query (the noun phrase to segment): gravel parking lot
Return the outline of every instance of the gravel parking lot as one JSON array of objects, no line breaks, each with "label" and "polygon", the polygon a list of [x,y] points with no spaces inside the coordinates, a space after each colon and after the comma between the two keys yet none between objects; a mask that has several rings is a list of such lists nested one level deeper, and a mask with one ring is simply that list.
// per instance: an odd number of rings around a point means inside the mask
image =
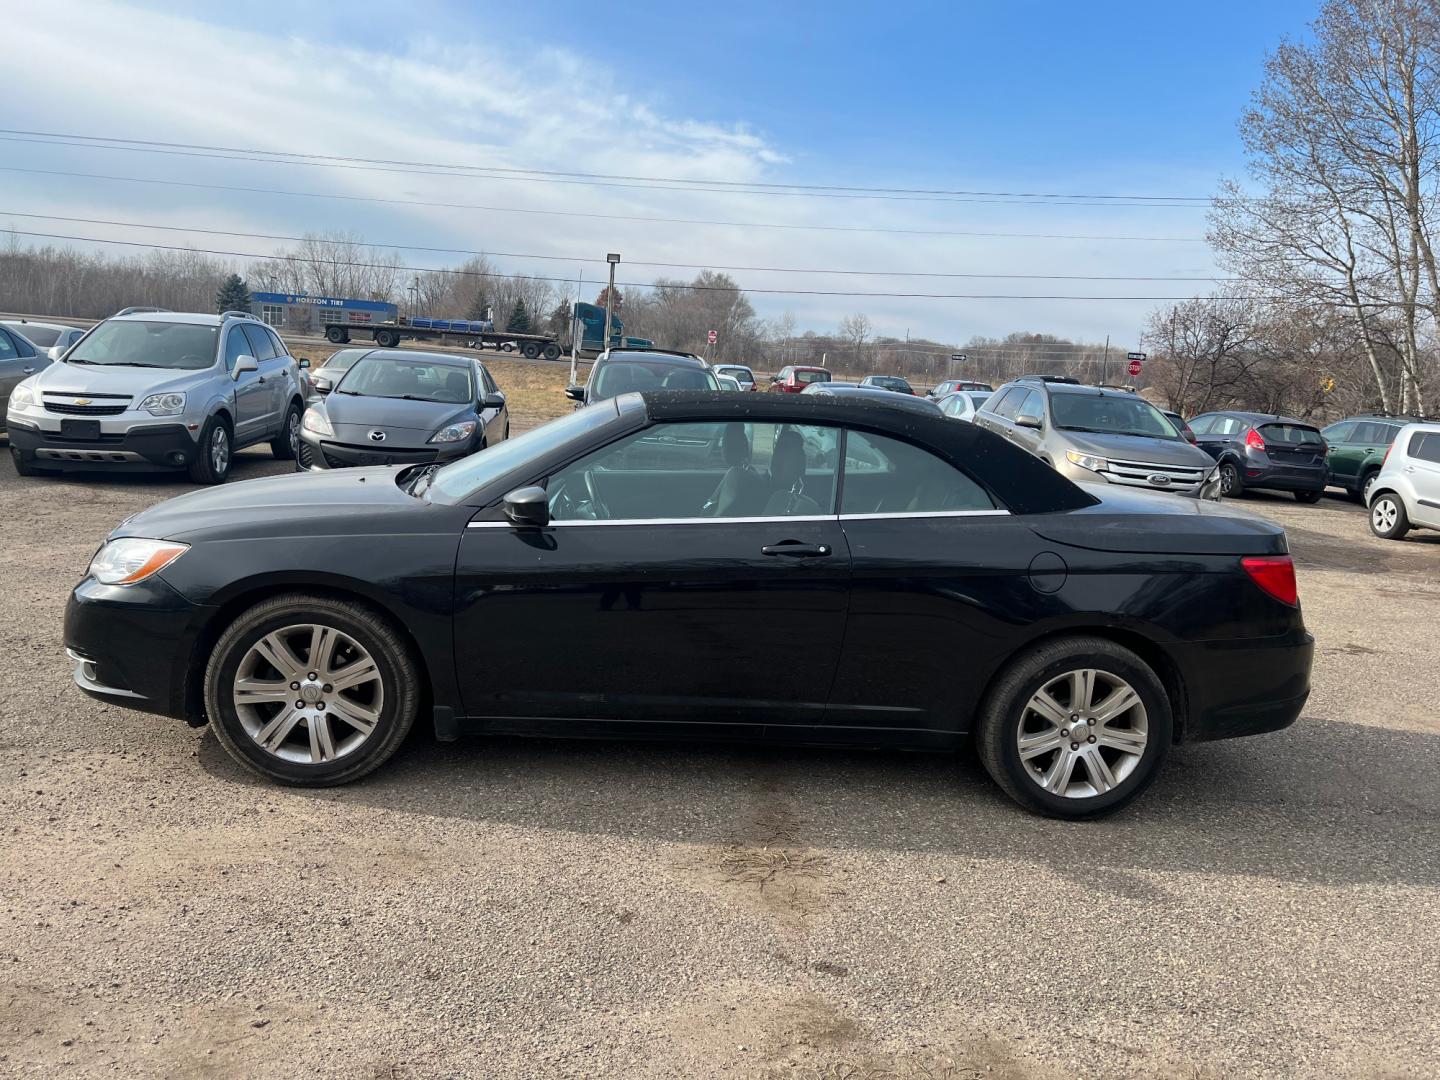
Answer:
[{"label": "gravel parking lot", "polygon": [[[1440,533],[1391,544],[1372,539],[1359,506],[1333,498],[1312,507],[1258,495],[1245,503],[1289,528],[1308,622],[1318,640],[1314,692],[1302,721],[1281,734],[1177,749],[1160,783],[1127,814],[1095,824],[1063,824],[1027,816],[993,788],[973,761],[903,754],[479,739],[439,746],[420,732],[394,762],[356,786],[319,793],[262,786],[229,762],[210,733],[92,701],[73,689],[60,641],[64,598],[106,531],[131,512],[188,489],[174,478],[19,478],[0,465],[2,665],[0,669],[0,837],[0,1076],[348,1076],[1046,1077],[1433,1076],[1440,1053],[1440,858],[1436,617],[1440,615]],[[254,449],[237,456],[234,481],[283,469]]]}]

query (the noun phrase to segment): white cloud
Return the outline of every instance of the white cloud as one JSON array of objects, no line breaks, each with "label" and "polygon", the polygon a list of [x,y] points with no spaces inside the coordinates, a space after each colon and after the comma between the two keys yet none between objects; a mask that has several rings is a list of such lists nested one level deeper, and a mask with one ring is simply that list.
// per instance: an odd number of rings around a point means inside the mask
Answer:
[{"label": "white cloud", "polygon": [[[218,27],[189,16],[87,0],[33,7],[7,25],[7,93],[0,103],[0,126],[341,155],[548,170],[748,181],[796,178],[785,166],[811,157],[810,148],[778,146],[740,118],[679,116],[628,71],[551,47],[518,65],[500,42],[420,38],[374,50],[336,45],[323,21],[277,35]],[[629,259],[727,265],[936,270],[988,273],[1169,273],[1210,263],[1203,245],[1001,239],[634,222],[311,199],[4,174],[3,209],[140,220],[275,233],[344,227],[377,241],[596,257],[617,249]],[[0,142],[9,162],[32,167],[358,196],[618,215],[903,229],[1185,235],[1202,231],[1201,215],[1176,210],[1124,211],[756,196],[261,164]],[[1090,337],[1132,337],[1149,303],[1051,303],[755,295],[762,315],[792,309],[805,324],[827,331],[848,311],[866,311],[879,332],[956,339],[1023,328]],[[956,293],[1175,294],[1204,291],[1195,284],[1049,282],[751,274],[736,274],[745,287]],[[506,261],[507,268],[573,275],[568,265]],[[690,273],[631,268],[624,275],[636,279]],[[208,246],[269,249],[268,242],[232,240]],[[898,152],[891,176],[905,177],[904,152]],[[132,231],[87,234],[135,237]]]}]

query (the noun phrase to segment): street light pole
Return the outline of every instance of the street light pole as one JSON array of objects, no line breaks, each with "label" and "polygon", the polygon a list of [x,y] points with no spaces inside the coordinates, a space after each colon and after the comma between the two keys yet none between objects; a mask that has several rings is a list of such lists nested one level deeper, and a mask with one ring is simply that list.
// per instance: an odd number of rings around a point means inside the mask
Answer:
[{"label": "street light pole", "polygon": [[611,338],[612,312],[614,304],[615,276],[616,267],[622,258],[619,253],[609,253],[606,257],[609,268],[609,282],[606,294],[604,334],[601,352],[608,350]]}]

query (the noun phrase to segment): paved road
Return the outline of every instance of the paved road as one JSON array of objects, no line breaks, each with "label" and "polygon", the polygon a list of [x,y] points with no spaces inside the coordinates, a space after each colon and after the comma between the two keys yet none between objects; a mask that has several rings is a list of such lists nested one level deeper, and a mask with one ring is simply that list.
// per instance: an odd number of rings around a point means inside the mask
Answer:
[{"label": "paved road", "polygon": [[[1178,749],[1158,787],[1128,814],[1074,826],[1028,817],[999,795],[972,761],[920,755],[479,739],[439,746],[419,736],[379,775],[342,791],[310,792],[261,786],[233,767],[207,732],[95,703],[73,691],[59,647],[63,599],[106,529],[134,510],[187,489],[170,479],[19,479],[0,464],[0,609],[7,662],[0,669],[0,1075],[658,1077],[945,1076],[1223,1077],[1433,1075],[1439,1055],[1440,919],[1440,728],[1435,709],[1440,536],[1393,545],[1371,539],[1356,506],[1247,500],[1291,529],[1308,620],[1319,639],[1315,693],[1300,724],[1273,736]],[[242,453],[237,478],[276,471],[263,453]],[[584,648],[556,633],[557,665]]]}]

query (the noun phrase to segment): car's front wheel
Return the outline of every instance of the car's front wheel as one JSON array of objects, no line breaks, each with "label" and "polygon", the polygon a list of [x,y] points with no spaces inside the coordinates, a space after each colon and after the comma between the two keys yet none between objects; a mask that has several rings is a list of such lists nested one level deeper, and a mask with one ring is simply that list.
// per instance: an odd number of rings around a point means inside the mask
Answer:
[{"label": "car's front wheel", "polygon": [[1370,528],[1377,537],[1394,540],[1402,539],[1409,530],[1408,516],[1403,502],[1395,492],[1386,492],[1375,499],[1370,509]]},{"label": "car's front wheel", "polygon": [[270,446],[273,457],[278,460],[294,460],[298,458],[299,452],[302,410],[299,403],[292,403],[286,414],[284,424],[278,437],[270,442]]},{"label": "car's front wheel", "polygon": [[215,415],[206,422],[196,449],[196,455],[190,464],[188,471],[191,481],[202,484],[219,484],[224,482],[230,470],[233,450],[230,429],[223,419]]},{"label": "car's front wheel", "polygon": [[332,786],[352,781],[379,767],[394,754],[413,724],[421,694],[417,668],[400,636],[389,622],[364,606],[346,600],[289,593],[258,604],[240,615],[222,634],[213,651],[205,675],[205,710],[219,741],[238,762],[252,772],[278,783],[303,786]]},{"label": "car's front wheel", "polygon": [[1050,641],[1017,658],[1002,674],[985,699],[978,721],[975,740],[983,765],[1000,787],[1022,806],[1048,816],[1077,819],[1093,818],[1117,811],[1141,794],[1154,780],[1167,756],[1172,736],[1172,708],[1163,685],[1153,669],[1134,652],[1108,639],[1077,636]]},{"label": "car's front wheel", "polygon": [[12,461],[17,475],[24,477],[32,477],[40,475],[44,471],[34,466],[34,456],[22,450],[12,443],[10,447]]}]

